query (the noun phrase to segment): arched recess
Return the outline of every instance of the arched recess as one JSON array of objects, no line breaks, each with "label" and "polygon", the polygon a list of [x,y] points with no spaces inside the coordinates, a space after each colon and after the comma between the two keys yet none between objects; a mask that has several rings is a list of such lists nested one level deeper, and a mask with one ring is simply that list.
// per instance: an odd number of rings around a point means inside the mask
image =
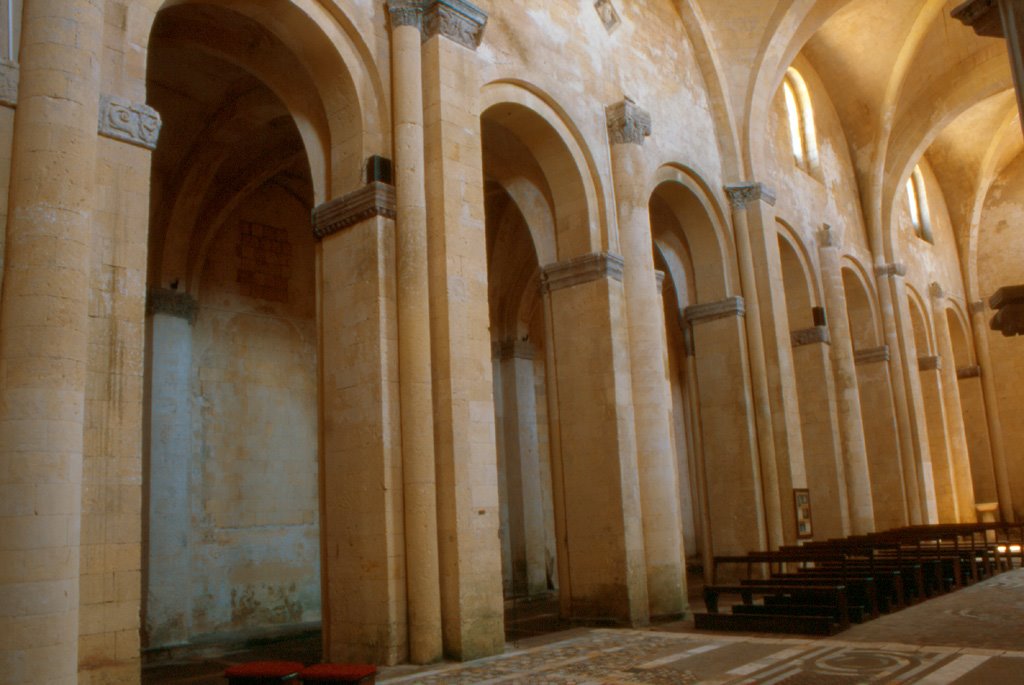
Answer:
[{"label": "arched recess", "polygon": [[910,520],[897,429],[893,391],[888,362],[889,351],[883,340],[880,321],[869,279],[862,265],[848,258],[843,260],[842,274],[852,341],[854,347],[858,388],[869,468],[876,529],[881,530],[906,525]]},{"label": "arched recess", "polygon": [[761,476],[753,422],[750,380],[742,312],[742,298],[736,297],[735,254],[729,241],[722,209],[697,173],[680,165],[666,165],[657,171],[649,205],[657,267],[665,272],[663,288],[673,403],[674,426],[684,509],[690,507],[695,545],[687,548],[690,554],[700,553],[705,573],[710,572],[713,555],[765,548],[766,535]]},{"label": "arched recess", "polygon": [[[387,105],[371,62],[339,20],[344,16],[312,1],[233,2],[142,2],[130,11],[154,13],[136,43],[146,48],[148,101],[162,114],[164,129],[154,156],[150,193],[150,287],[155,289],[147,329],[146,555],[143,605],[146,642],[151,648],[226,633],[248,636],[323,620],[326,656],[392,663],[404,656],[404,564],[398,536],[371,543],[349,533],[355,524],[384,531],[402,491],[388,480],[393,469],[384,445],[354,444],[350,417],[335,409],[340,405],[365,407],[361,429],[386,413],[372,404],[390,370],[352,362],[352,312],[366,313],[384,300],[388,275],[372,240],[351,250],[339,247],[363,225],[317,245],[308,220],[313,207],[361,185],[361,159],[389,148]],[[358,292],[338,276],[372,264],[381,268]],[[383,342],[360,338],[361,363]],[[330,268],[322,268],[328,241],[334,240]],[[380,640],[368,646],[362,637],[371,627]],[[336,542],[344,538],[346,557],[338,557]],[[342,486],[359,496],[339,498]],[[329,427],[319,417],[333,416]]]},{"label": "arched recess", "polygon": [[850,534],[849,507],[845,474],[843,469],[834,377],[831,363],[828,331],[822,309],[818,309],[820,301],[815,279],[804,247],[790,227],[781,221],[778,225],[778,241],[788,319],[792,337],[794,369],[812,514],[810,534],[819,539],[842,537]]}]

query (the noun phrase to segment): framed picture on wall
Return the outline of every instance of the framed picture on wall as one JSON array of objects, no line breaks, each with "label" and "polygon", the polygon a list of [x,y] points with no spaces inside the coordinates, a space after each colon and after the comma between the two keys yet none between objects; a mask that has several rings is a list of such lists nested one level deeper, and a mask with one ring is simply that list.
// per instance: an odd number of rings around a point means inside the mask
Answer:
[{"label": "framed picture on wall", "polygon": [[794,489],[794,494],[796,517],[797,537],[801,539],[812,538],[813,536],[811,506],[809,490],[805,488]]}]

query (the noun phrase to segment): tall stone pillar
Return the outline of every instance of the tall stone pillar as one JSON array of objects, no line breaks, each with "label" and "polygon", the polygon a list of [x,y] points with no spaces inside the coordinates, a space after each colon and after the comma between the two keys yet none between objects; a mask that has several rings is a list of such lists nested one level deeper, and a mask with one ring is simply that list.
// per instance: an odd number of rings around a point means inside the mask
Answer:
[{"label": "tall stone pillar", "polygon": [[749,217],[751,205],[761,202],[774,203],[775,199],[767,187],[759,183],[744,183],[725,187],[730,201],[739,262],[741,286],[745,296],[746,309],[745,322],[750,358],[750,367],[756,422],[758,450],[766,518],[767,546],[774,549],[786,543],[781,489],[783,480],[780,476],[773,424],[772,399],[769,384],[764,338],[759,306],[758,285],[751,246],[753,242]]},{"label": "tall stone pillar", "polygon": [[933,283],[930,289],[930,293],[933,300],[933,324],[935,331],[938,352],[941,359],[940,370],[950,454],[954,482],[954,489],[958,505],[958,522],[975,522],[977,518],[975,508],[975,495],[957,374],[956,364],[945,306],[945,295],[939,283]]},{"label": "tall stone pillar", "polygon": [[149,445],[149,522],[145,625],[149,647],[159,647],[187,642],[190,636],[190,597],[191,551],[188,541],[192,525],[189,483],[192,458],[192,330],[199,304],[189,294],[153,288],[147,296],[150,392],[148,405]]},{"label": "tall stone pillar", "polygon": [[324,658],[333,661],[367,661],[389,665],[405,660],[409,654],[403,492],[399,398],[398,335],[395,275],[395,194],[392,186],[377,181],[316,207],[313,214],[314,232],[318,239],[317,256],[321,426],[321,564]]},{"label": "tall stone pillar", "polygon": [[645,624],[649,618],[642,519],[624,296],[622,257],[608,253],[586,255],[544,267],[542,279],[548,313],[548,364],[557,411],[551,412],[555,505],[559,512],[558,528],[560,571],[560,592],[564,616],[584,620],[605,619],[629,625]]},{"label": "tall stone pillar", "polygon": [[928,431],[929,451],[931,455],[931,472],[934,485],[935,501],[939,523],[953,523],[958,521],[960,516],[950,449],[947,418],[943,401],[944,389],[941,374],[942,360],[940,356],[926,355],[918,358],[919,376],[922,395],[922,405]]},{"label": "tall stone pillar", "polygon": [[508,340],[497,344],[497,356],[501,367],[502,423],[498,430],[503,431],[505,454],[511,564],[514,593],[530,596],[541,594],[547,590],[544,519],[540,456],[537,428],[536,396],[534,384],[533,347],[528,342]]},{"label": "tall stone pillar", "polygon": [[482,85],[476,50],[483,35],[486,13],[465,0],[428,0],[423,14],[424,119],[433,391],[437,471],[439,547],[443,645],[447,655],[461,659],[471,659],[501,652],[504,646],[503,607],[499,534],[499,509],[491,365],[479,94]]},{"label": "tall stone pillar", "polygon": [[678,492],[679,476],[671,429],[672,402],[666,367],[665,333],[661,299],[656,281],[646,182],[648,175],[642,145],[651,130],[650,115],[627,99],[607,109],[607,116],[620,243],[624,260],[623,285],[628,323],[632,386],[642,509],[648,592],[651,615],[656,616],[679,615],[686,607],[686,591],[681,513]]},{"label": "tall stone pillar", "polygon": [[1006,454],[998,408],[997,392],[991,371],[993,367],[988,346],[987,331],[984,303],[979,301],[971,304],[971,320],[976,352],[981,372],[981,381],[992,454],[993,468],[1001,518],[1006,521],[1015,521],[1015,516],[1012,493],[1010,486]]},{"label": "tall stone pillar", "polygon": [[422,664],[440,660],[442,653],[433,416],[428,276],[426,207],[424,170],[423,93],[421,43],[422,3],[418,0],[388,0],[392,25],[394,146],[396,194],[396,276],[398,292],[399,360],[403,476],[405,499],[406,554],[409,614],[410,662]]},{"label": "tall stone pillar", "polygon": [[4,518],[0,547],[4,573],[0,583],[0,658],[5,682],[76,683],[78,670],[79,606],[79,566],[86,369],[88,347],[90,250],[96,168],[103,5],[99,0],[26,0],[23,8],[20,77],[14,126],[4,278],[0,326],[0,513]]},{"label": "tall stone pillar", "polygon": [[700,439],[703,473],[699,475],[705,496],[704,524],[707,528],[706,574],[711,573],[711,556],[736,554],[765,549],[769,541],[761,461],[766,458],[758,450],[750,367],[742,320],[745,313],[744,298],[736,296],[719,301],[691,305],[684,310],[683,316],[691,334],[690,366],[700,417]]},{"label": "tall stone pillar", "polygon": [[854,534],[866,534],[875,530],[875,520],[869,467],[854,352],[849,324],[849,317],[839,258],[839,249],[831,230],[826,226],[819,234],[819,256],[821,267],[821,278],[831,343],[831,354],[833,363],[845,478],[847,488],[851,529]]},{"label": "tall stone pillar", "polygon": [[937,514],[927,428],[922,401],[922,393],[918,369],[906,289],[903,279],[907,270],[901,262],[876,265],[875,272],[879,303],[888,349],[901,455],[905,491],[912,524],[937,522]]}]

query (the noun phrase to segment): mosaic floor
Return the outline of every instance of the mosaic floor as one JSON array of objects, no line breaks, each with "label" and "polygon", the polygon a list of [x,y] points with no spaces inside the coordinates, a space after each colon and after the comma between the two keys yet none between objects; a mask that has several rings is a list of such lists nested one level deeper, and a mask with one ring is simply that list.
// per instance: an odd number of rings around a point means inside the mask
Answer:
[{"label": "mosaic floor", "polygon": [[[405,666],[382,668],[377,683],[507,685],[685,685],[691,683],[743,685],[853,685],[876,683],[895,685],[1024,685],[1024,570],[1016,570],[976,585],[854,627],[832,639],[776,638],[763,635],[738,635],[695,631],[691,620],[663,625],[654,630],[577,629],[540,637],[527,637],[509,642],[506,654],[465,664],[446,664],[428,668]],[[311,663],[319,649],[317,633],[299,638],[245,649],[195,655],[190,661],[147,667],[142,674],[145,685],[224,685],[220,675],[227,664],[254,659],[293,658]],[[518,610],[518,631],[527,636],[534,628],[557,625],[540,606]]]}]

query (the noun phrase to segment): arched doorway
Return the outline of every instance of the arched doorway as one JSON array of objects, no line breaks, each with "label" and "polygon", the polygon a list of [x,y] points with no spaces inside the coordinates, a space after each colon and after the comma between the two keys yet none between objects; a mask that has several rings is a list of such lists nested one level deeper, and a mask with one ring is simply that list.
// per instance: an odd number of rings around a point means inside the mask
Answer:
[{"label": "arched doorway", "polygon": [[[147,392],[146,552],[143,607],[144,648],[157,649],[224,634],[248,636],[318,624],[321,618],[318,395],[315,243],[308,223],[317,188],[324,189],[323,170],[314,181],[308,149],[311,128],[324,114],[313,106],[299,116],[282,100],[281,81],[290,70],[291,94],[314,91],[311,79],[273,32],[241,14],[217,6],[177,4],[159,12],[150,36],[147,81],[150,103],[163,115],[163,134],[153,157],[151,188]],[[260,57],[246,52],[244,45],[263,45]],[[267,56],[277,57],[278,64],[268,72]]]}]

